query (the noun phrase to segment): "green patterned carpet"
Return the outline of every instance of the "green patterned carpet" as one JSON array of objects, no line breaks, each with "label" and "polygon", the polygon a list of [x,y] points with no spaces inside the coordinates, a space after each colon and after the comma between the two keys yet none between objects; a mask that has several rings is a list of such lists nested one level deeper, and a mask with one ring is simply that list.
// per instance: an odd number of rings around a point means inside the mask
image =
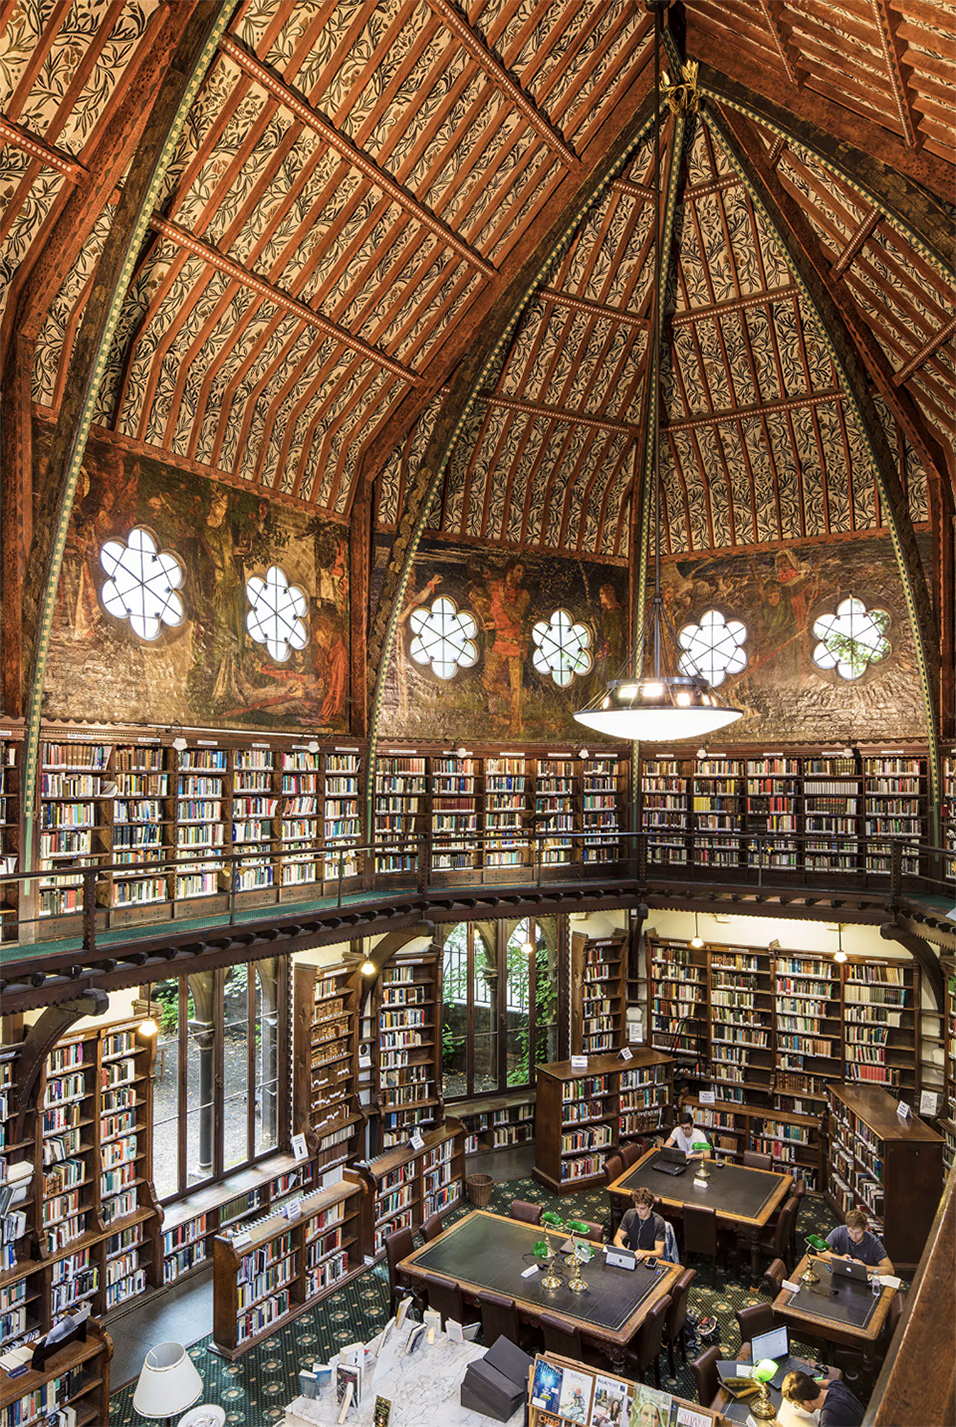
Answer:
[{"label": "green patterned carpet", "polygon": [[[189,1350],[206,1385],[202,1401],[218,1403],[226,1410],[226,1423],[236,1427],[269,1427],[283,1416],[284,1407],[297,1395],[297,1372],[315,1360],[325,1361],[343,1344],[372,1338],[385,1324],[388,1314],[387,1272],[383,1262],[370,1269],[232,1364],[207,1351],[208,1337]],[[694,1258],[698,1274],[689,1301],[694,1312],[715,1316],[721,1325],[720,1344],[733,1357],[740,1343],[734,1313],[740,1308],[764,1300],[718,1267],[715,1287],[711,1287],[710,1263]],[[490,1210],[507,1215],[512,1198],[524,1198],[566,1215],[571,1210],[584,1220],[602,1222],[608,1214],[607,1195],[601,1188],[561,1197],[552,1196],[533,1180],[516,1180],[495,1185]],[[837,1221],[820,1196],[807,1195],[803,1201],[798,1231],[800,1238],[810,1232],[828,1233]],[[143,1421],[131,1408],[135,1382],[112,1394],[110,1427],[142,1427]],[[680,1396],[696,1401],[694,1380],[678,1359],[677,1383],[668,1381],[666,1352],[662,1357],[662,1384]],[[445,1217],[448,1224],[470,1210],[467,1205]]]}]

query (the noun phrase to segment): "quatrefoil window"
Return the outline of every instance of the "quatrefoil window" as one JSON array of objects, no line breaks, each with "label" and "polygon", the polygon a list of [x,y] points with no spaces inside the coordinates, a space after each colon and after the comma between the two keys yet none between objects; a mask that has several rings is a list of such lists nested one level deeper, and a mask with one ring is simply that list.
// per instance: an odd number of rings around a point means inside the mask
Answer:
[{"label": "quatrefoil window", "polygon": [[164,624],[173,628],[182,623],[184,612],[182,600],[176,592],[185,581],[182,562],[174,554],[160,551],[152,534],[146,529],[138,527],[131,531],[125,543],[121,540],[109,540],[100,550],[100,561],[109,578],[103,587],[102,598],[105,608],[118,619],[127,619],[134,632],[144,640],[156,640]]},{"label": "quatrefoil window", "polygon": [[824,614],[814,621],[813,633],[819,641],[812,653],[813,662],[823,670],[835,669],[840,677],[848,681],[859,680],[871,664],[882,661],[891,653],[892,645],[886,635],[890,622],[890,615],[886,610],[875,608],[868,611],[863,601],[851,596],[838,605],[835,613]]},{"label": "quatrefoil window", "polygon": [[747,627],[740,621],[725,622],[723,614],[716,610],[708,610],[703,613],[698,624],[683,626],[678,637],[683,652],[680,657],[679,666],[682,673],[688,675],[700,674],[714,688],[720,685],[727,675],[740,672],[747,663],[747,652],[743,647],[748,635]]},{"label": "quatrefoil window", "polygon": [[435,600],[429,609],[415,609],[408,619],[414,635],[410,648],[411,658],[420,664],[430,665],[434,674],[440,679],[450,680],[459,668],[471,668],[478,660],[478,649],[476,641],[478,626],[475,617],[467,611],[459,612],[453,600],[444,595]]},{"label": "quatrefoil window", "polygon": [[549,620],[536,622],[532,630],[532,640],[536,647],[533,652],[533,665],[538,672],[550,676],[558,687],[568,687],[575,677],[588,673],[592,669],[591,634],[587,626],[575,622],[568,610],[558,609],[551,614]]},{"label": "quatrefoil window", "polygon": [[254,575],[247,580],[246,591],[250,606],[246,620],[247,631],[255,642],[265,644],[269,655],[277,662],[286,662],[293,649],[300,650],[308,643],[308,632],[305,622],[308,606],[307,599],[303,591],[290,583],[284,571],[275,565],[267,570],[265,579]]}]

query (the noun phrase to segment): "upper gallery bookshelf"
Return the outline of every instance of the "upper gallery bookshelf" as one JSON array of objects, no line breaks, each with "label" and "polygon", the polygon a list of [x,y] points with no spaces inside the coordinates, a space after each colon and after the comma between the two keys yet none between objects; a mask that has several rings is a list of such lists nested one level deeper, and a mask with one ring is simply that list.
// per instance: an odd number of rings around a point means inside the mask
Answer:
[{"label": "upper gallery bookshelf", "polygon": [[944,1047],[945,1051],[945,1103],[942,1109],[940,1123],[944,1139],[944,1170],[947,1175],[956,1161],[956,960],[947,959],[942,962],[945,978]]}]

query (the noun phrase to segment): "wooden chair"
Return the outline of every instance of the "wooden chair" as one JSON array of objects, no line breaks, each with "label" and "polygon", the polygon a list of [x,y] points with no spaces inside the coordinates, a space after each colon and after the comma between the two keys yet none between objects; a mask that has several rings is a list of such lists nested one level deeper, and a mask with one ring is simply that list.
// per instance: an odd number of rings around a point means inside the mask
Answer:
[{"label": "wooden chair", "polygon": [[399,1274],[397,1267],[398,1263],[412,1254],[414,1250],[413,1232],[407,1228],[401,1228],[387,1236],[384,1242],[386,1253],[390,1293],[390,1314],[394,1316],[401,1298],[410,1291],[408,1281],[403,1274]]},{"label": "wooden chair", "polygon": [[656,1389],[661,1388],[660,1360],[667,1317],[673,1301],[668,1293],[649,1310],[626,1350],[628,1365],[636,1376],[643,1382],[647,1368],[653,1365]]},{"label": "wooden chair", "polygon": [[622,1175],[624,1171],[624,1162],[622,1154],[618,1153],[614,1153],[605,1160],[604,1167],[604,1172],[605,1184],[609,1186],[612,1183]]},{"label": "wooden chair", "polygon": [[480,1321],[481,1315],[477,1310],[465,1305],[460,1284],[455,1281],[436,1274],[428,1273],[423,1276],[423,1284],[429,1308],[440,1313],[443,1329],[449,1320],[455,1321],[464,1325]]},{"label": "wooden chair", "polygon": [[481,1314],[483,1339],[486,1348],[490,1348],[498,1338],[503,1336],[522,1348],[532,1343],[536,1336],[533,1329],[523,1327],[520,1322],[515,1299],[487,1290],[482,1290],[478,1296],[478,1303]]},{"label": "wooden chair", "polygon": [[743,1152],[742,1161],[743,1166],[757,1169],[771,1171],[773,1168],[773,1161],[771,1155],[750,1151]]},{"label": "wooden chair", "polygon": [[704,1406],[711,1407],[719,1393],[720,1387],[717,1364],[720,1359],[720,1348],[711,1347],[690,1363],[690,1370],[695,1380],[698,1400]]},{"label": "wooden chair", "polygon": [[545,1311],[538,1314],[538,1326],[543,1334],[545,1351],[552,1353],[594,1366],[606,1366],[606,1360],[601,1354],[583,1343],[580,1331],[576,1326],[571,1326],[563,1320]]},{"label": "wooden chair", "polygon": [[515,1198],[510,1205],[510,1217],[516,1220],[539,1226],[543,1210],[543,1206]]},{"label": "wooden chair", "polygon": [[633,1142],[620,1147],[620,1156],[622,1160],[624,1170],[629,1168],[646,1153],[646,1146],[643,1138]]},{"label": "wooden chair", "polygon": [[760,1289],[774,1299],[780,1293],[787,1270],[783,1259],[778,1258],[773,1260],[765,1271],[760,1282]]},{"label": "wooden chair", "polygon": [[[773,1260],[782,1259],[786,1265],[788,1273],[793,1263],[794,1224],[799,1206],[799,1200],[792,1196],[786,1202],[775,1225],[767,1227],[758,1243],[758,1251],[761,1257]],[[750,1254],[751,1239],[738,1236],[738,1251],[742,1254]]]},{"label": "wooden chair", "polygon": [[671,1305],[668,1311],[664,1332],[664,1340],[668,1349],[670,1372],[672,1378],[676,1378],[675,1345],[679,1347],[682,1360],[686,1364],[687,1360],[684,1330],[686,1320],[689,1292],[696,1275],[695,1269],[686,1269],[672,1286],[671,1293]]},{"label": "wooden chair", "polygon": [[[605,1184],[608,1186],[624,1173],[624,1162],[620,1153],[614,1153],[605,1160],[604,1167]],[[613,1239],[622,1218],[625,1206],[618,1195],[609,1195],[610,1206],[609,1223],[609,1237]]]},{"label": "wooden chair", "polygon": [[604,1225],[589,1221],[578,1221],[587,1225],[587,1233],[582,1236],[593,1242],[600,1243],[604,1242]]},{"label": "wooden chair", "polygon": [[711,1258],[712,1270],[712,1282],[716,1283],[716,1270],[718,1247],[717,1219],[714,1209],[708,1206],[689,1204],[684,1205],[683,1218],[684,1255],[691,1253],[699,1253]]},{"label": "wooden chair", "polygon": [[736,1311],[736,1316],[741,1338],[741,1344],[751,1343],[754,1336],[759,1336],[771,1331],[776,1325],[772,1305],[768,1303],[763,1303],[745,1307]]},{"label": "wooden chair", "polygon": [[440,1214],[434,1213],[422,1223],[420,1231],[424,1243],[429,1243],[436,1239],[444,1230],[442,1219]]}]

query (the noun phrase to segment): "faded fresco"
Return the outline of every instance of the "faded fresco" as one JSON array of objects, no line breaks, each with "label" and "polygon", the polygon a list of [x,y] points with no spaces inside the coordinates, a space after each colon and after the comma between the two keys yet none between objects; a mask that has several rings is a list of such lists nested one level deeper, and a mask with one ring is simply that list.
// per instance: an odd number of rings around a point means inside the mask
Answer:
[{"label": "faded fresco", "polygon": [[[300,727],[339,733],[348,729],[348,565],[346,528],[123,449],[110,441],[90,439],[77,491],[58,593],[44,703],[47,717],[197,725]],[[149,643],[136,637],[126,621],[107,613],[102,600],[107,577],[99,553],[107,540],[124,540],[136,525],[149,529],[160,549],[176,554],[184,565],[182,623]],[[280,663],[248,635],[246,581],[275,563],[306,596],[307,644]],[[35,440],[38,461],[45,460],[47,432],[41,427]]]},{"label": "faded fresco", "polygon": [[[732,557],[688,559],[665,564],[663,574],[665,605],[676,630],[698,621],[705,610],[714,609],[747,625],[747,666],[720,686],[721,699],[745,710],[745,718],[714,736],[722,744],[759,744],[767,748],[786,742],[851,743],[925,737],[917,663],[892,546],[888,537],[790,547],[771,552],[753,552]],[[818,642],[812,631],[814,621],[850,595],[888,612],[891,652],[886,659],[871,665],[860,679],[850,682],[813,664],[812,653]]]},{"label": "faded fresco", "polygon": [[[572,716],[621,665],[627,648],[627,571],[621,567],[561,557],[553,558],[449,546],[436,541],[423,544],[414,566],[401,614],[399,632],[384,692],[382,732],[387,737],[545,741],[580,739],[582,730]],[[411,657],[416,612],[427,613],[442,596],[450,598],[460,614],[473,617],[476,661],[445,680]],[[558,687],[551,676],[534,667],[533,627],[540,621],[549,621],[557,609],[565,609],[587,634],[588,673],[574,675],[568,687]],[[387,540],[377,546],[377,569],[387,556]]]}]

